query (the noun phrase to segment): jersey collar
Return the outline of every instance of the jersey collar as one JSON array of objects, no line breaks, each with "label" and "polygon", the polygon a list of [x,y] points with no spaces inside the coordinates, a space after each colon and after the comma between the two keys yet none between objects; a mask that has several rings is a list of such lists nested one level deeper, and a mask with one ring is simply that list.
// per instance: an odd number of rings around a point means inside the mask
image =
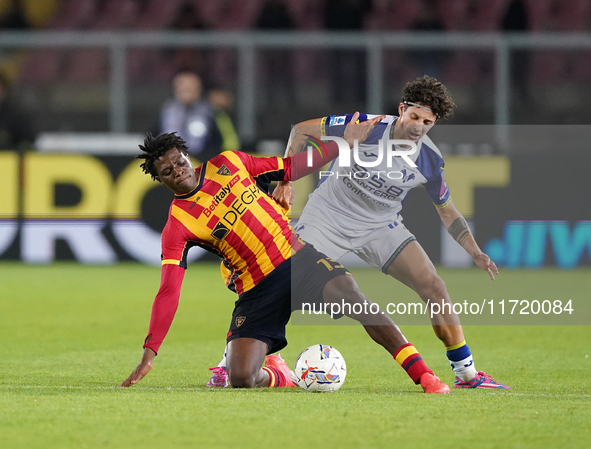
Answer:
[{"label": "jersey collar", "polygon": [[392,123],[391,122],[391,126],[389,134],[389,138],[390,140],[394,139],[394,136],[395,126],[398,119],[398,117],[395,117]]}]

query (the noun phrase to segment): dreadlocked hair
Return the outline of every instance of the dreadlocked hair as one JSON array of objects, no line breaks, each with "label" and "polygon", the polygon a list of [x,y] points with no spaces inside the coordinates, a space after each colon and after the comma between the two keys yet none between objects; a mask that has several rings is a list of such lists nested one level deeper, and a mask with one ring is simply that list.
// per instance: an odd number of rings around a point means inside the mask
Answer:
[{"label": "dreadlocked hair", "polygon": [[155,137],[150,133],[148,133],[143,145],[139,145],[139,148],[145,153],[137,155],[137,158],[145,160],[140,166],[146,174],[150,174],[152,179],[155,180],[157,176],[157,173],[154,162],[166,154],[170,150],[176,148],[183,154],[188,155],[188,148],[184,140],[174,132],[161,134]]},{"label": "dreadlocked hair", "polygon": [[427,75],[421,77],[407,83],[403,91],[402,102],[406,102],[419,103],[429,107],[438,118],[448,118],[452,116],[455,104],[450,94],[445,86],[441,82],[434,78]]}]

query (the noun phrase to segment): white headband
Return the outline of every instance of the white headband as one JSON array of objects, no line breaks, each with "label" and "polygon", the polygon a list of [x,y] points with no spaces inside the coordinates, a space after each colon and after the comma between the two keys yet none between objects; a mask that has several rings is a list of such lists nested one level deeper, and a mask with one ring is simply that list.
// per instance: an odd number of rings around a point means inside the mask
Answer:
[{"label": "white headband", "polygon": [[[411,106],[415,106],[425,110],[429,112],[433,113],[432,109],[426,106],[416,103],[407,101],[403,101],[403,103]],[[438,117],[439,119],[439,115],[438,114],[434,114]]]}]

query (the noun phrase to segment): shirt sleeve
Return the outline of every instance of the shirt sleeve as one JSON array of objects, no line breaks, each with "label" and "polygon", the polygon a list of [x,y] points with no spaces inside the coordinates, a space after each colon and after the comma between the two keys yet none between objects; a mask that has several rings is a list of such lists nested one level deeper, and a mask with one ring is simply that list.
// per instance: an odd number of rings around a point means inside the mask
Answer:
[{"label": "shirt sleeve", "polygon": [[262,175],[266,175],[266,179],[270,181],[281,181],[285,179],[285,168],[284,159],[279,157],[255,157],[242,152],[235,152],[243,163],[246,169],[253,178],[256,178]]},{"label": "shirt sleeve", "polygon": [[322,144],[322,150],[312,152],[311,162],[306,152],[299,153],[291,157],[284,158],[272,157],[255,157],[240,152],[236,152],[249,173],[254,179],[264,174],[268,180],[275,181],[287,181],[296,180],[313,172],[332,160],[338,156],[338,145],[334,142]]},{"label": "shirt sleeve", "polygon": [[424,186],[429,196],[436,207],[441,208],[445,207],[451,200],[451,195],[444,176],[444,171],[445,163],[440,153],[433,144],[423,143],[420,150],[416,163],[419,171],[426,179]]},{"label": "shirt sleeve", "polygon": [[[321,121],[321,128],[322,136],[332,136],[341,137],[344,135],[345,129],[347,125],[351,120],[354,114],[346,114],[344,115],[334,115],[323,117]],[[363,122],[368,120],[368,115],[360,112],[359,118],[359,122]]]},{"label": "shirt sleeve", "polygon": [[189,249],[195,244],[187,240],[185,236],[183,227],[179,223],[177,219],[169,215],[169,218],[162,233],[162,254],[161,252],[162,265],[170,264],[179,266],[186,269],[187,267],[187,257]]},{"label": "shirt sleeve", "polygon": [[169,215],[169,219],[162,233],[162,263],[160,287],[153,303],[149,331],[144,343],[144,348],[148,347],[157,353],[159,348],[168,332],[178,307],[181,287],[186,267],[187,254],[190,246],[186,240],[178,223],[175,218]]},{"label": "shirt sleeve", "polygon": [[162,266],[160,287],[153,303],[151,316],[148,334],[143,345],[144,348],[148,347],[157,353],[170,328],[178,307],[181,287],[184,277],[185,270],[178,265],[166,264]]},{"label": "shirt sleeve", "polygon": [[445,179],[443,171],[443,167],[442,166],[438,173],[440,175],[434,177],[424,184],[426,190],[432,201],[438,208],[442,208],[446,206],[451,201],[451,197],[450,192]]}]

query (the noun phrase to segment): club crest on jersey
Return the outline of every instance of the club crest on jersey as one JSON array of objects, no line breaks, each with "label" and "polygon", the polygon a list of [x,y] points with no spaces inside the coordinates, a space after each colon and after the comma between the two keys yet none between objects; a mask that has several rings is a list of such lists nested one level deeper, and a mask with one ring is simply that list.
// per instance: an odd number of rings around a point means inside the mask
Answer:
[{"label": "club crest on jersey", "polygon": [[230,230],[229,229],[226,225],[221,222],[218,222],[214,228],[211,234],[211,236],[220,241],[228,234]]},{"label": "club crest on jersey", "polygon": [[415,174],[413,172],[407,173],[407,169],[402,169],[404,170],[401,170],[403,183],[410,181],[416,178]]},{"label": "club crest on jersey", "polygon": [[224,176],[229,176],[232,174],[230,170],[224,165],[222,165],[216,173]]},{"label": "club crest on jersey", "polygon": [[242,316],[238,316],[237,318],[236,316],[235,323],[236,327],[240,327],[245,321],[246,319],[246,317]]}]

